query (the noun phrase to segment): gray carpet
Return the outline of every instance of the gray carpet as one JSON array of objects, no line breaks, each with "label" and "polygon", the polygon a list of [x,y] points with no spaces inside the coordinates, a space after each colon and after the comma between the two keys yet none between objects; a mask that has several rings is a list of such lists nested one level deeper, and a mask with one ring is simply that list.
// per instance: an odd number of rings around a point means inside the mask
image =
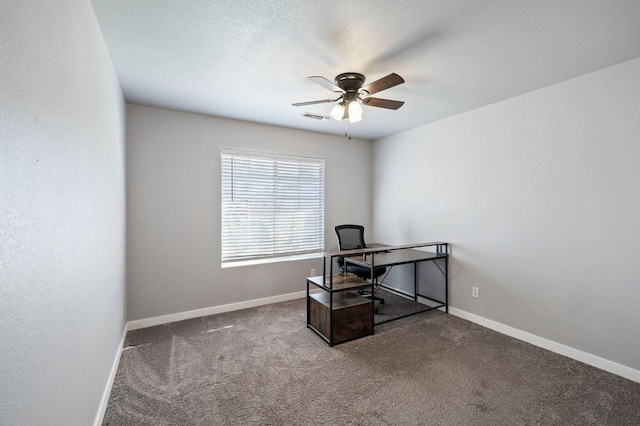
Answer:
[{"label": "gray carpet", "polygon": [[376,291],[375,295],[384,299],[386,303],[382,304],[378,301],[375,302],[378,312],[374,317],[374,323],[377,325],[400,318],[430,309],[429,306],[415,302],[411,299],[397,295],[384,289],[380,289]]},{"label": "gray carpet", "polygon": [[105,416],[103,425],[640,425],[640,383],[633,382],[492,331],[456,317],[434,310],[375,327],[376,334],[331,348],[307,327],[305,300],[301,299],[261,307],[200,318],[129,332]]}]

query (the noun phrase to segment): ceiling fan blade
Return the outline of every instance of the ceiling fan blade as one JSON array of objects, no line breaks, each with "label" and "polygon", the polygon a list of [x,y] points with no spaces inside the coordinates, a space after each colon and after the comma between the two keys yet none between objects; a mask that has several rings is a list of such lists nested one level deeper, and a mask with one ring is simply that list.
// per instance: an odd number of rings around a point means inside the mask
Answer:
[{"label": "ceiling fan blade", "polygon": [[372,97],[368,97],[362,100],[363,104],[370,106],[378,107],[395,110],[399,109],[404,103],[403,101],[390,100]]},{"label": "ceiling fan blade", "polygon": [[367,85],[362,87],[361,91],[365,91],[369,94],[373,94],[382,91],[400,84],[404,83],[405,81],[402,77],[394,73],[388,75]]},{"label": "ceiling fan blade", "polygon": [[336,85],[332,82],[321,76],[311,76],[307,78],[310,79],[314,82],[334,92],[340,93],[342,94],[346,93],[345,91]]},{"label": "ceiling fan blade", "polygon": [[340,97],[336,99],[328,99],[312,101],[303,102],[295,103],[291,104],[294,106],[303,106],[317,104],[334,102],[342,98]]}]

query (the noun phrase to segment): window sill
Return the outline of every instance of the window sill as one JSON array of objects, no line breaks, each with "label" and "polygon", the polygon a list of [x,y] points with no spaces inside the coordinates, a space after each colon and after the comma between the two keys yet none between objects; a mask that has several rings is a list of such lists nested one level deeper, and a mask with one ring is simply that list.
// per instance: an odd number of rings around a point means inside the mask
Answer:
[{"label": "window sill", "polygon": [[282,262],[303,260],[323,257],[323,252],[318,252],[316,253],[312,253],[279,257],[270,258],[262,259],[258,259],[243,261],[221,263],[221,268],[227,268],[256,265],[273,263]]}]

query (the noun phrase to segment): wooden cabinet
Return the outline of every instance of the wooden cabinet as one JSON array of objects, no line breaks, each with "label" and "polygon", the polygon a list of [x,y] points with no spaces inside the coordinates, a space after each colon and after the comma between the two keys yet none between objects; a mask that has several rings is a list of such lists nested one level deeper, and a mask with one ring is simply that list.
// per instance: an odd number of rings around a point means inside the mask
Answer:
[{"label": "wooden cabinet", "polygon": [[307,278],[307,326],[313,330],[331,346],[351,340],[373,334],[374,330],[374,304],[372,300],[356,293],[359,289],[371,287],[371,282],[359,278],[352,274],[339,273],[326,277],[320,276]]},{"label": "wooden cabinet", "polygon": [[373,304],[371,300],[349,291],[332,292],[324,291],[311,294],[307,297],[308,324],[331,345],[344,342],[373,334]]}]

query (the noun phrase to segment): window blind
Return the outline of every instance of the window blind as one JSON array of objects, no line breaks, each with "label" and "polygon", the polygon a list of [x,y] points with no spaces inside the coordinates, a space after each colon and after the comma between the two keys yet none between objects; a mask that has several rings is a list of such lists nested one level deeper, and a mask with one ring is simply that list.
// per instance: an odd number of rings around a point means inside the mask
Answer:
[{"label": "window blind", "polygon": [[221,151],[222,188],[222,263],[262,259],[324,251],[324,160],[262,154]]}]

